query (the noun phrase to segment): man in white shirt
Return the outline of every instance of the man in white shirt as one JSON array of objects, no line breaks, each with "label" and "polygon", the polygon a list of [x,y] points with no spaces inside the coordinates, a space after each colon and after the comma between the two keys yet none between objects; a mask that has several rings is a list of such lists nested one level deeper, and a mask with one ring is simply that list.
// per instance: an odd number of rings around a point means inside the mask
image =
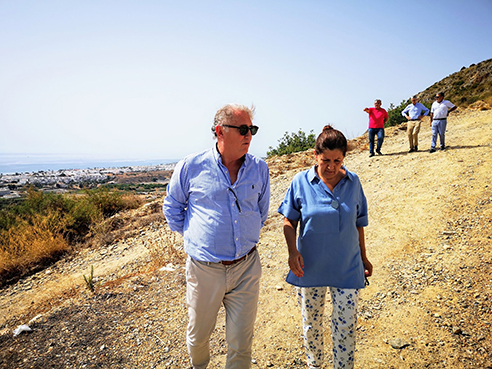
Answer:
[{"label": "man in white shirt", "polygon": [[456,106],[447,100],[444,100],[444,92],[440,92],[435,96],[436,100],[432,105],[430,117],[432,133],[432,139],[430,153],[436,152],[437,135],[439,135],[440,140],[441,150],[445,150],[445,135],[447,123],[447,117],[449,113],[457,109],[457,106]]}]

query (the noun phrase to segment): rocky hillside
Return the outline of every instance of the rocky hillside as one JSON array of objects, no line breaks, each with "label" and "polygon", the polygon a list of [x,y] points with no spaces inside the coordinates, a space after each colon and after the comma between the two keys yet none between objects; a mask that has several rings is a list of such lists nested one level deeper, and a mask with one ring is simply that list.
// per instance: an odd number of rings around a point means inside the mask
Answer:
[{"label": "rocky hillside", "polygon": [[418,94],[419,98],[422,102],[433,103],[435,94],[441,91],[445,93],[446,99],[463,108],[468,106],[480,100],[492,106],[492,59],[488,59],[477,64],[473,64],[468,67],[464,67],[458,72],[452,74],[431,86],[424,91]]}]

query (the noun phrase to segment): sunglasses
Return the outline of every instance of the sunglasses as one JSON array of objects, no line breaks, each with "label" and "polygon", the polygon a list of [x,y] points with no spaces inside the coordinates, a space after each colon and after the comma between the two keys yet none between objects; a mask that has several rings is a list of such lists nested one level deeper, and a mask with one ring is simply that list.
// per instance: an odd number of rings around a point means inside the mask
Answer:
[{"label": "sunglasses", "polygon": [[223,127],[234,128],[238,129],[240,134],[244,136],[247,135],[248,131],[250,131],[252,135],[255,135],[258,131],[259,127],[254,125],[249,126],[245,125],[237,126],[229,125],[225,125],[224,123]]}]

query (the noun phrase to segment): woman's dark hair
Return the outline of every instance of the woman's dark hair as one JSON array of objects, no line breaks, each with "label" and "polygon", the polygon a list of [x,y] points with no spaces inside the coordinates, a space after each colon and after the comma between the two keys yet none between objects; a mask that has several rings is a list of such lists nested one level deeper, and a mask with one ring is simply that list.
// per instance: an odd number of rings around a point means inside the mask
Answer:
[{"label": "woman's dark hair", "polygon": [[343,133],[338,130],[334,129],[331,125],[326,125],[323,129],[322,133],[317,137],[315,148],[316,154],[320,154],[327,149],[332,150],[338,149],[342,151],[342,152],[345,157],[347,150],[347,141]]}]

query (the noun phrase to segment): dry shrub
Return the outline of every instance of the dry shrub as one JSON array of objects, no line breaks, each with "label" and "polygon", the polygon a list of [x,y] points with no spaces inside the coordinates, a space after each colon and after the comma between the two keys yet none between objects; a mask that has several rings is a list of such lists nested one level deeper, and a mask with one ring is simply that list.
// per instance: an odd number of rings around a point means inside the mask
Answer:
[{"label": "dry shrub", "polygon": [[87,197],[87,201],[92,205],[97,207],[105,217],[111,216],[123,210],[134,209],[139,207],[144,201],[138,196],[134,194],[124,193],[117,191],[111,191],[106,188],[98,188],[93,190],[86,190],[85,193]]},{"label": "dry shrub", "polygon": [[151,238],[146,246],[148,248],[151,259],[151,264],[154,269],[157,269],[170,263],[175,264],[183,264],[186,259],[183,247],[183,238],[179,233],[171,231],[167,225],[159,229],[157,237]]},{"label": "dry shrub", "polygon": [[122,197],[121,201],[122,209],[134,209],[138,208],[144,203],[144,199],[134,194],[124,194]]},{"label": "dry shrub", "polygon": [[160,213],[152,213],[148,215],[142,216],[137,218],[134,223],[134,227],[139,228],[146,227],[152,224],[161,224],[165,222],[165,218],[162,212]]},{"label": "dry shrub", "polygon": [[138,213],[126,212],[119,213],[92,226],[90,232],[86,238],[85,243],[87,247],[92,247],[105,246],[126,238],[132,237],[138,234],[140,229],[147,227],[153,224],[160,224],[164,223],[165,219],[162,213],[153,213],[155,212],[144,210],[146,211],[138,211]]},{"label": "dry shrub", "polygon": [[71,247],[61,233],[59,228],[63,222],[59,220],[59,215],[52,213],[47,216],[36,216],[32,218],[31,223],[22,222],[11,228],[2,232],[0,236],[0,286],[14,275],[23,274],[27,272],[31,269],[45,265],[57,259]]},{"label": "dry shrub", "polygon": [[133,278],[139,274],[136,273],[130,273],[115,279],[114,280],[106,281],[103,286],[107,289],[110,288],[114,288],[121,285],[124,282],[129,279]]},{"label": "dry shrub", "polygon": [[473,109],[482,111],[486,110],[490,110],[491,108],[490,104],[481,100],[479,100],[474,103],[468,106],[468,109]]},{"label": "dry shrub", "polygon": [[65,195],[44,193],[31,187],[25,200],[19,204],[0,211],[0,286],[22,276],[39,270],[57,260],[66,251],[70,249],[69,244],[89,244],[107,245],[123,237],[125,233],[122,229],[128,226],[126,219],[113,216],[121,211],[138,208],[143,202],[142,198],[136,195],[103,189],[86,190],[83,195]]}]

